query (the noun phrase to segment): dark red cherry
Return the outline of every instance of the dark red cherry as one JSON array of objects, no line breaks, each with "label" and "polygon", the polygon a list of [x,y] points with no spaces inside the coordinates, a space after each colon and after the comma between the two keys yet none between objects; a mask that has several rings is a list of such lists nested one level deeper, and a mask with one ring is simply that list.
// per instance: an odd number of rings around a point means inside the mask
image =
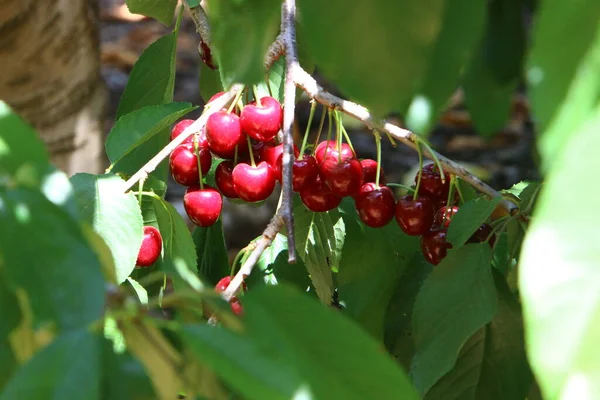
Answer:
[{"label": "dark red cherry", "polygon": [[314,212],[324,212],[329,211],[337,207],[341,202],[341,197],[335,195],[331,191],[323,182],[319,176],[318,176],[313,185],[308,186],[299,192],[301,200],[308,209]]},{"label": "dark red cherry", "polygon": [[332,193],[340,197],[352,196],[358,193],[362,183],[362,168],[360,162],[355,158],[349,158],[345,159],[340,163],[337,158],[327,157],[320,165],[320,175],[327,186],[331,189]]},{"label": "dark red cherry", "polygon": [[392,191],[386,186],[377,187],[374,183],[370,182],[362,185],[359,192],[355,198],[355,206],[361,220],[368,226],[375,228],[382,227],[386,225],[393,219],[395,211],[395,201]]},{"label": "dark red cherry", "polygon": [[447,254],[447,250],[452,248],[452,245],[446,241],[446,229],[440,229],[427,232],[421,238],[420,244],[424,256],[432,265],[438,265]]},{"label": "dark red cherry", "polygon": [[223,111],[219,111],[209,116],[206,127],[206,135],[209,147],[211,151],[220,157],[225,158],[233,158],[236,145],[246,146],[246,139],[241,129],[239,118],[236,114]]},{"label": "dark red cherry", "polygon": [[457,206],[447,207],[449,206],[444,206],[439,208],[435,215],[434,219],[434,223],[438,226],[445,228],[449,228],[450,222],[453,217],[458,211],[459,207]]},{"label": "dark red cherry", "polygon": [[213,225],[219,218],[222,208],[222,198],[220,193],[215,189],[205,184],[203,190],[198,186],[189,187],[185,193],[183,200],[184,208],[191,221],[198,226],[203,227],[207,227]]},{"label": "dark red cherry", "polygon": [[[281,182],[282,176],[282,164],[283,148],[283,144],[277,145],[270,143],[266,143],[262,148],[261,156],[261,160],[266,161],[270,165],[274,172],[276,177],[277,181]],[[298,148],[294,144],[294,152],[296,158],[299,153]]]},{"label": "dark red cherry", "polygon": [[[362,167],[363,175],[363,183],[376,182],[377,168],[377,161],[370,159],[361,159],[360,162]],[[386,182],[385,179],[383,168],[380,168],[380,174],[379,185],[385,185]]]},{"label": "dark red cherry", "polygon": [[246,105],[241,112],[240,118],[242,129],[247,135],[254,139],[261,141],[268,141],[274,138],[281,128],[283,115],[283,111],[281,105],[278,100],[272,97],[267,96],[260,99],[260,107],[253,102]]},{"label": "dark red cherry", "polygon": [[219,190],[225,197],[232,198],[238,198],[238,196],[233,183],[233,179],[232,172],[234,167],[232,161],[228,160],[223,160],[217,167],[215,171],[215,181],[216,185]]},{"label": "dark red cherry", "polygon": [[[484,222],[467,241],[467,243],[480,243],[485,242],[492,232],[493,231],[492,227],[488,224]],[[494,234],[489,238],[488,244],[492,247],[494,246],[496,235]]]},{"label": "dark red cherry", "polygon": [[[338,153],[339,155],[337,144],[334,140],[326,140],[319,143],[315,150],[315,157],[318,163],[322,163],[324,159],[329,157],[338,158]],[[346,143],[342,143],[341,148],[341,156],[342,160],[355,157],[350,146]]]},{"label": "dark red cherry", "polygon": [[254,166],[244,163],[238,163],[233,170],[232,175],[234,187],[236,192],[241,199],[248,202],[257,202],[267,199],[272,193],[274,189],[276,180],[275,175],[270,165],[267,162],[263,161]]},{"label": "dark red cherry", "polygon": [[397,201],[395,217],[400,227],[406,234],[414,236],[425,234],[432,226],[434,219],[434,210],[432,201],[428,197],[420,196],[415,200],[412,195],[405,195]]},{"label": "dark red cherry", "polygon": [[[441,176],[438,169],[434,163],[423,166],[420,190],[420,194],[430,197],[434,200],[446,200],[448,196],[450,184],[450,177],[448,173],[445,173],[445,182],[442,184]],[[418,174],[415,177],[415,183],[417,182]]]},{"label": "dark red cherry", "polygon": [[136,267],[150,267],[159,258],[162,248],[162,238],[158,229],[152,226],[144,226],[143,231],[143,237],[141,246],[139,250],[136,262]]},{"label": "dark red cherry", "polygon": [[[171,154],[169,158],[169,162],[172,175],[175,181],[184,186],[190,186],[199,184],[198,158],[195,153],[194,146],[192,143],[184,143],[176,148]],[[198,150],[203,177],[209,172],[211,166],[212,158],[210,151],[208,149],[200,147]]]},{"label": "dark red cherry", "polygon": [[303,158],[295,160],[293,164],[293,174],[292,183],[294,191],[298,192],[308,186],[313,185],[319,173],[319,168],[315,158],[311,155],[304,155]]}]

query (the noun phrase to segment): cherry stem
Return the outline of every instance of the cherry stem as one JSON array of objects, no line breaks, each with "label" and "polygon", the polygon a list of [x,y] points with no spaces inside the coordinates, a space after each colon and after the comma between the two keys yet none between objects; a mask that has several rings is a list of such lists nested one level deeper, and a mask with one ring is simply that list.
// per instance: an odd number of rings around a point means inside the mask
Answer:
[{"label": "cherry stem", "polygon": [[396,187],[401,188],[413,193],[415,192],[415,189],[405,185],[397,183],[386,183],[386,186],[392,187]]},{"label": "cherry stem", "polygon": [[378,189],[380,188],[379,184],[380,184],[381,161],[381,138],[379,132],[375,131],[374,130],[374,134],[376,143],[377,157],[376,178],[375,184]]},{"label": "cherry stem", "polygon": [[416,186],[414,193],[414,197],[416,200],[420,186],[422,176],[423,162],[423,158],[420,141],[416,142],[419,161],[419,169]]},{"label": "cherry stem", "polygon": [[448,207],[452,205],[453,203],[454,186],[456,185],[455,179],[455,175],[451,175],[450,178],[449,192],[448,195],[446,205]]},{"label": "cherry stem", "polygon": [[314,155],[317,146],[321,136],[322,130],[324,126],[324,123],[326,115],[325,109],[324,107],[322,114],[316,138],[315,143],[311,152],[312,155]]},{"label": "cherry stem", "polygon": [[271,97],[273,97],[273,95],[270,83],[270,69],[265,76],[265,81],[270,98]]},{"label": "cherry stem", "polygon": [[199,185],[201,190],[205,189],[204,188],[202,171],[200,158],[199,151],[198,139],[198,135],[195,135],[193,140],[194,146],[194,150],[197,161],[198,172],[199,178]]},{"label": "cherry stem", "polygon": [[138,183],[138,202],[140,206],[140,209],[142,206],[142,197],[143,187],[145,179],[140,179],[140,180]]},{"label": "cherry stem", "polygon": [[155,193],[153,192],[141,191],[137,191],[139,192],[132,192],[138,195],[138,198],[140,202],[142,198],[142,196],[146,196],[151,197],[155,199],[160,200],[162,201],[163,199]]},{"label": "cherry stem", "polygon": [[252,167],[256,167],[253,151],[250,138],[249,136],[246,136],[248,146],[249,150],[250,159]]},{"label": "cherry stem", "polygon": [[420,140],[416,144],[424,145],[431,156],[431,157],[439,171],[442,182],[443,183],[445,183],[445,174],[441,164],[437,155],[433,149],[426,143],[425,143]]},{"label": "cherry stem", "polygon": [[238,152],[239,144],[236,144],[234,151],[234,155],[233,164],[234,166],[237,165],[238,157]]},{"label": "cherry stem", "polygon": [[462,192],[460,188],[460,184],[459,179],[456,175],[454,181],[456,190],[457,190],[459,196],[459,200],[463,203],[465,202],[464,197]]},{"label": "cherry stem", "polygon": [[256,85],[253,85],[252,88],[253,93],[256,104],[258,107],[262,107],[262,105],[260,101],[260,99]]},{"label": "cherry stem", "polygon": [[340,163],[341,165],[342,159],[341,153],[342,141],[343,136],[341,130],[341,122],[339,119],[339,114],[337,110],[335,110],[334,113],[336,125],[336,145],[338,152],[338,163]]},{"label": "cherry stem", "polygon": [[390,142],[392,146],[392,147],[396,148],[397,146],[397,144],[393,137],[387,132],[385,132],[386,135]]},{"label": "cherry stem", "polygon": [[297,159],[299,160],[302,159],[307,144],[307,140],[309,135],[310,129],[314,115],[317,103],[313,100],[311,100],[311,107],[307,126],[305,132],[301,147],[300,152]]},{"label": "cherry stem", "polygon": [[[340,127],[341,127],[341,131],[346,141],[350,147],[354,157],[356,157],[356,153],[353,146],[349,136],[343,124],[342,115],[336,110],[337,119]],[[341,152],[341,140],[339,146],[338,150]]]},{"label": "cherry stem", "polygon": [[230,269],[230,277],[232,277],[235,275],[235,271],[237,263],[239,262],[242,257],[246,254],[248,250],[248,246],[240,250],[234,259]]},{"label": "cherry stem", "polygon": [[227,110],[227,112],[229,115],[238,103],[243,93],[243,89],[242,91],[238,92],[230,105]]},{"label": "cherry stem", "polygon": [[[332,114],[331,109],[328,109],[328,130],[326,142],[327,146],[325,148],[325,152],[323,158],[324,159],[326,158],[328,153],[329,147],[329,143],[331,139],[333,122]],[[316,145],[315,148],[316,150]]]}]

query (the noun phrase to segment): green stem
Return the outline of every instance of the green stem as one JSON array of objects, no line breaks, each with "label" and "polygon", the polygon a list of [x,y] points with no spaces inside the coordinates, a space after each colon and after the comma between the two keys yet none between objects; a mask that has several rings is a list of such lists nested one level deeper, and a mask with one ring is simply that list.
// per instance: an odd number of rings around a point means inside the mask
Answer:
[{"label": "green stem", "polygon": [[427,143],[417,142],[417,145],[424,145],[427,149],[431,155],[431,157],[439,171],[442,181],[442,183],[445,183],[445,174],[441,164],[435,152]]},{"label": "green stem", "polygon": [[396,187],[404,189],[408,191],[409,192],[413,192],[414,194],[415,189],[412,188],[408,186],[402,184],[396,183],[387,183],[386,186],[392,187]]},{"label": "green stem", "polygon": [[416,186],[414,194],[414,195],[415,200],[418,196],[418,193],[420,186],[422,176],[423,162],[423,157],[422,153],[421,144],[418,140],[416,144],[417,145],[417,149],[419,160],[419,169]]},{"label": "green stem", "polygon": [[[341,127],[342,131],[342,132],[347,142],[350,147],[354,157],[357,157],[357,154],[355,150],[348,134],[345,128],[342,123]],[[340,123],[342,122],[340,116]]]},{"label": "green stem", "polygon": [[446,206],[451,206],[453,203],[454,186],[456,185],[455,175],[451,175],[450,179],[449,192],[448,194]]},{"label": "green stem", "polygon": [[153,192],[141,191],[137,191],[139,192],[133,192],[133,193],[138,195],[138,200],[141,201],[141,196],[146,196],[154,198],[162,201],[163,199],[155,193]]},{"label": "green stem", "polygon": [[251,141],[249,136],[246,136],[249,150],[250,159],[252,167],[254,167],[256,166],[254,157],[252,149]]},{"label": "green stem", "polygon": [[240,259],[247,253],[247,249],[246,247],[242,249],[238,252],[238,253],[234,259],[230,269],[230,277],[232,277],[232,279],[235,275],[235,271],[237,263],[241,260]]},{"label": "green stem", "polygon": [[140,179],[140,180],[138,183],[138,202],[140,206],[140,209],[142,206],[142,196],[144,181],[144,179]]},{"label": "green stem", "polygon": [[338,150],[338,163],[342,164],[342,157],[341,155],[342,151],[341,151],[343,135],[341,129],[341,122],[339,116],[339,112],[335,109],[334,113],[336,125],[336,146]]},{"label": "green stem", "polygon": [[464,197],[462,192],[460,188],[459,179],[458,177],[455,178],[455,182],[456,186],[455,187],[458,193],[460,202],[463,203],[465,202]]},{"label": "green stem", "polygon": [[255,100],[257,106],[260,107],[262,106],[256,85],[253,85],[252,88],[253,93]]},{"label": "green stem", "polygon": [[327,154],[329,149],[329,142],[331,139],[332,130],[333,122],[333,118],[332,114],[331,109],[328,109],[328,125],[327,144],[324,155],[323,159],[327,158]]},{"label": "green stem", "polygon": [[376,182],[375,183],[377,188],[379,188],[381,167],[381,138],[379,132],[375,131],[374,133],[376,142],[377,158],[376,178]]},{"label": "green stem", "polygon": [[270,98],[271,97],[273,97],[272,88],[271,90],[270,81],[270,71],[266,74],[265,75],[265,83],[266,83]]},{"label": "green stem", "polygon": [[233,100],[228,109],[227,108],[227,113],[231,113],[232,111],[238,103],[244,91],[245,90],[240,90],[236,95]]},{"label": "green stem", "polygon": [[315,142],[315,144],[311,152],[312,155],[314,155],[314,153],[319,142],[323,127],[324,127],[324,123],[326,115],[325,109],[324,107],[322,114]]},{"label": "green stem", "polygon": [[302,143],[301,147],[300,152],[297,159],[299,160],[303,157],[305,149],[307,144],[307,140],[309,135],[310,129],[314,115],[317,103],[313,100],[311,100],[311,106],[308,123],[306,129],[304,137]]},{"label": "green stem", "polygon": [[203,176],[201,167],[201,163],[200,159],[198,141],[198,135],[196,135],[195,134],[193,144],[194,142],[194,150],[197,161],[198,172],[199,178],[199,185],[201,190],[205,189],[204,188],[203,180]]},{"label": "green stem", "polygon": [[396,148],[397,146],[397,144],[393,137],[387,132],[385,132],[386,135],[390,142],[392,146],[392,147]]}]

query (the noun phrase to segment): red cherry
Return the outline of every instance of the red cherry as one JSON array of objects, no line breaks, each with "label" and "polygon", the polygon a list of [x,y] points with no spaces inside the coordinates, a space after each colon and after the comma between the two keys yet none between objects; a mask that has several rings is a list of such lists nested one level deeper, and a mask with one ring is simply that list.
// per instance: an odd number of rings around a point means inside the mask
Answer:
[{"label": "red cherry", "polygon": [[222,198],[220,193],[217,190],[205,184],[203,189],[197,186],[189,187],[185,193],[183,200],[184,208],[191,221],[198,226],[203,227],[207,227],[213,225],[219,218],[222,208]]},{"label": "red cherry", "polygon": [[[199,184],[198,159],[196,156],[194,149],[194,145],[190,143],[184,143],[176,148],[171,154],[169,160],[172,175],[175,181],[184,186],[190,186]],[[212,158],[209,150],[205,148],[199,147],[198,151],[200,159],[200,164],[203,176],[208,174],[211,166]]]},{"label": "red cherry", "polygon": [[273,139],[277,134],[281,128],[283,115],[283,111],[281,105],[277,99],[267,96],[260,99],[261,106],[256,105],[254,102],[248,104],[242,109],[240,118],[242,129],[248,136],[257,140],[266,141]]},{"label": "red cherry", "polygon": [[362,185],[358,194],[355,198],[355,205],[360,218],[366,225],[375,228],[382,227],[386,225],[393,219],[395,211],[395,202],[392,191],[386,186],[377,187],[374,183],[370,182]]},{"label": "red cherry", "polygon": [[432,201],[428,197],[420,196],[415,200],[412,195],[406,195],[401,197],[397,203],[395,217],[400,227],[406,234],[414,236],[422,235],[428,231],[433,224],[434,216],[434,210]]},{"label": "red cherry", "polygon": [[243,308],[239,300],[236,296],[233,296],[230,300],[230,306],[233,313],[237,315],[242,315],[243,313]]},{"label": "red cherry", "polygon": [[455,206],[450,207],[442,206],[436,213],[434,219],[435,224],[444,228],[448,228],[451,220],[454,215],[458,212],[459,207]]},{"label": "red cherry", "polygon": [[360,162],[355,158],[349,158],[345,159],[340,163],[337,158],[327,157],[320,165],[320,174],[325,184],[331,189],[332,193],[340,197],[351,196],[357,194],[361,186],[362,180],[362,168]]},{"label": "red cherry", "polygon": [[262,161],[254,167],[246,163],[238,163],[233,170],[232,174],[234,187],[236,192],[241,199],[248,202],[257,202],[267,199],[272,193],[274,189],[276,180],[273,170],[267,162]]},{"label": "red cherry", "polygon": [[211,103],[212,102],[220,97],[226,93],[222,91],[216,93],[208,100],[207,104]]},{"label": "red cherry", "polygon": [[239,118],[236,114],[223,111],[219,111],[209,116],[206,127],[206,136],[210,150],[217,155],[223,158],[232,158],[235,153],[235,145],[246,146],[246,141],[245,136],[242,132],[240,124]]},{"label": "red cherry", "polygon": [[215,171],[215,181],[216,185],[219,190],[225,197],[232,198],[238,198],[233,182],[232,172],[234,167],[232,161],[226,160],[220,163],[217,167]]},{"label": "red cherry", "polygon": [[[196,122],[192,119],[185,119],[180,121],[174,125],[171,131],[170,139],[171,141],[175,139],[177,137],[188,127],[193,123]],[[187,141],[191,140],[192,136],[189,136],[191,137],[185,140]]]},{"label": "red cherry", "polygon": [[447,254],[447,250],[452,248],[452,245],[446,241],[446,229],[439,230],[435,230],[425,233],[421,238],[421,248],[424,256],[431,264],[438,265]]},{"label": "red cherry", "polygon": [[[467,243],[481,243],[487,240],[488,236],[492,233],[493,229],[488,223],[483,223],[467,241]],[[489,238],[488,244],[492,247],[494,246],[496,235],[494,234]]]},{"label": "red cherry", "polygon": [[[420,190],[420,194],[430,197],[434,200],[446,200],[448,196],[450,184],[449,174],[445,173],[445,183],[442,183],[441,176],[438,169],[435,164],[428,164],[422,168],[422,174]],[[417,182],[418,174],[415,177],[415,183]]]},{"label": "red cherry", "polygon": [[[361,159],[360,162],[362,167],[363,173],[363,183],[376,182],[377,168],[377,161],[370,159]],[[380,168],[380,174],[379,185],[385,185],[386,182],[385,179],[383,168]]]},{"label": "red cherry", "polygon": [[297,192],[301,191],[304,188],[313,184],[317,178],[319,172],[319,168],[316,160],[313,156],[309,155],[304,155],[304,157],[300,159],[295,160],[293,164],[293,176],[292,180],[293,190]]},{"label": "red cherry", "polygon": [[[219,280],[219,281],[215,286],[215,291],[220,294],[221,293],[225,291],[226,289],[230,284],[233,278],[230,276],[226,276]],[[247,286],[246,284],[243,280],[242,283],[241,287],[242,287],[244,292],[247,291]],[[239,293],[240,290],[239,287],[236,293]]]},{"label": "red cherry", "polygon": [[[336,142],[332,140],[320,142],[315,151],[315,158],[319,164],[323,162],[325,158],[333,157],[334,158],[338,158],[338,148]],[[342,143],[341,148],[341,156],[342,160],[354,157],[351,147],[346,143]]]},{"label": "red cherry", "polygon": [[[277,145],[270,143],[266,143],[262,148],[261,155],[261,160],[266,161],[270,165],[274,172],[276,177],[277,181],[281,182],[282,176],[282,164],[283,148],[283,144]],[[299,153],[298,149],[294,144],[294,152],[296,158]]]},{"label": "red cherry", "polygon": [[341,197],[335,195],[331,191],[323,182],[318,175],[314,184],[306,187],[299,193],[302,202],[308,209],[314,212],[324,212],[329,211],[337,207],[341,202]]},{"label": "red cherry", "polygon": [[158,229],[152,226],[143,226],[143,237],[141,246],[139,250],[136,262],[136,267],[149,267],[157,260],[161,253],[162,247],[162,238]]}]

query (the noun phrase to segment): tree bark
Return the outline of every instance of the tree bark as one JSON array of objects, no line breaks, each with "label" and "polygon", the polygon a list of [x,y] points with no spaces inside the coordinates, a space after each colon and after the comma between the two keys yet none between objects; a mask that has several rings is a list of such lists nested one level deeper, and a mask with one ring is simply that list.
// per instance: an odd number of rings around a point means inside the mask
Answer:
[{"label": "tree bark", "polygon": [[107,95],[100,74],[97,0],[1,0],[0,8],[0,99],[4,100],[29,123],[36,128],[50,152],[52,161],[55,165],[69,174],[80,172],[99,173],[105,166],[103,139],[103,118]]}]

